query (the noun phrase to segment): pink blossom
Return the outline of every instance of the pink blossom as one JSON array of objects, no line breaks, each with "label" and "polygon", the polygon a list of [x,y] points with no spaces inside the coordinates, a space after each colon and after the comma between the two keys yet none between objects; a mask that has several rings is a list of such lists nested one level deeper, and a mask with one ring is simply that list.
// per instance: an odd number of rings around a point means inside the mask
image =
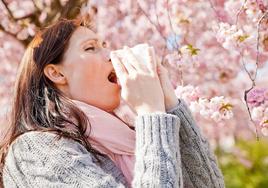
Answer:
[{"label": "pink blossom", "polygon": [[259,89],[254,89],[249,92],[247,96],[247,101],[252,107],[256,107],[261,105],[261,104],[265,102],[265,100],[268,100],[268,90],[266,88],[263,88]]},{"label": "pink blossom", "polygon": [[264,108],[261,106],[257,106],[259,107],[255,107],[253,108],[251,114],[252,112],[252,119],[255,121],[261,121],[259,120],[263,117],[264,113]]},{"label": "pink blossom", "polygon": [[261,131],[264,136],[268,136],[268,127],[267,126],[262,128],[261,127]]},{"label": "pink blossom", "polygon": [[266,6],[263,0],[256,0],[257,4],[258,4],[259,8],[262,12],[265,12],[267,9],[267,4]]},{"label": "pink blossom", "polygon": [[191,85],[186,85],[188,86],[177,86],[176,91],[175,89],[176,96],[183,99],[187,101],[194,101],[198,99],[199,97],[199,92],[197,86],[195,89],[195,87]]}]

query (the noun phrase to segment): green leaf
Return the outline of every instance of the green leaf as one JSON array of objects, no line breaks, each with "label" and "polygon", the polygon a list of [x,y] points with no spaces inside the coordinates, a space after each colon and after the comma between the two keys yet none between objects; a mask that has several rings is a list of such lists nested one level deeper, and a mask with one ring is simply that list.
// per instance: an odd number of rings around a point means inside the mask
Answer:
[{"label": "green leaf", "polygon": [[249,35],[245,34],[247,35],[243,35],[239,36],[237,40],[240,42],[244,42],[248,37],[249,39]]},{"label": "green leaf", "polygon": [[193,56],[198,54],[198,51],[200,51],[200,49],[193,47],[190,43],[189,45],[188,43],[187,48],[190,52],[191,55]]}]

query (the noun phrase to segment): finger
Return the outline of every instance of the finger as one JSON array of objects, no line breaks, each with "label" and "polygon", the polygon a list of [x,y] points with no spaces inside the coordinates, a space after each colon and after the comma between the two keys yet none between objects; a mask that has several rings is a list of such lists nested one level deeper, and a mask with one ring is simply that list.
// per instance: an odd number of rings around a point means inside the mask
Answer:
[{"label": "finger", "polygon": [[153,47],[149,47],[148,50],[149,56],[149,60],[148,67],[150,71],[154,74],[158,73],[157,72],[157,64],[155,54],[154,49]]},{"label": "finger", "polygon": [[125,46],[124,49],[126,57],[127,58],[129,63],[137,70],[147,72],[147,68],[146,65],[143,64],[143,62],[139,62],[137,58],[136,58],[134,54],[129,47]]},{"label": "finger", "polygon": [[123,64],[116,54],[113,52],[111,52],[110,55],[111,60],[116,73],[118,80],[119,78],[120,83],[123,83],[123,79],[127,76],[127,71]]}]

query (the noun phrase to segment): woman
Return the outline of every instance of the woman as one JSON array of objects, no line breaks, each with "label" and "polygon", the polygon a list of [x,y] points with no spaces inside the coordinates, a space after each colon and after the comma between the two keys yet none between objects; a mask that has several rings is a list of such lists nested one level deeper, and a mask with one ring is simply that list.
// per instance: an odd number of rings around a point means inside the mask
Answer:
[{"label": "woman", "polygon": [[[112,63],[109,57],[109,51],[105,48],[105,44],[95,33],[80,22],[74,21],[62,20],[47,28],[40,34],[35,37],[27,49],[20,66],[16,87],[10,130],[10,138],[2,149],[2,184],[7,187],[151,187],[224,187],[223,177],[209,148],[207,140],[202,137],[186,105],[183,101],[176,98],[165,69],[160,65],[156,68],[151,53],[151,59],[148,67],[137,61],[129,49],[125,49],[130,61],[122,61],[115,53],[111,53]],[[122,132],[122,126],[115,126],[112,122],[120,124],[112,115],[113,110],[120,104],[120,93],[138,115],[135,121],[135,131],[125,126]],[[112,121],[104,125],[100,123],[102,119],[98,119],[97,123],[89,120],[90,114],[88,110],[92,110],[92,114],[98,112]],[[121,84],[121,87],[111,76],[114,69]],[[98,138],[94,131],[103,126]],[[121,149],[129,143],[131,149]],[[120,144],[120,148],[115,144],[111,147],[110,142]],[[120,129],[120,134],[109,136],[118,133],[114,130]],[[126,144],[120,141],[129,139]],[[120,154],[117,150],[125,150]],[[95,134],[96,138],[90,140]],[[106,137],[110,140],[105,142]]]}]

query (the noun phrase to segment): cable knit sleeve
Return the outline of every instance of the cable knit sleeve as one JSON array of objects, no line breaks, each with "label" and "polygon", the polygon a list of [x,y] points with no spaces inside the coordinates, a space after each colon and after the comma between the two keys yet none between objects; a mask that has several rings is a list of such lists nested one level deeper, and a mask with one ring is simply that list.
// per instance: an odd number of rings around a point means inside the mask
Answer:
[{"label": "cable knit sleeve", "polygon": [[134,172],[134,180],[132,186],[135,188],[145,188],[143,187],[152,188],[150,187],[159,188],[166,187],[179,188],[183,188],[180,154],[175,152],[179,150],[179,143],[175,142],[178,140],[180,123],[179,118],[173,115],[169,116],[168,114],[156,114],[152,115],[148,115],[138,116],[136,120],[136,162]]},{"label": "cable knit sleeve", "polygon": [[[5,164],[3,174],[4,187],[18,187],[22,188],[27,187],[83,187],[103,187],[108,188],[117,187],[126,187],[116,179],[117,178],[106,172],[94,162],[92,155],[80,144],[70,139],[64,138],[56,140],[54,133],[37,132],[35,131],[26,133],[17,138],[10,147],[8,154],[5,160]],[[183,188],[182,179],[180,157],[175,155],[176,151],[179,150],[179,145],[176,144],[175,140],[178,140],[178,135],[180,123],[179,118],[171,114],[159,113],[157,114],[147,114],[137,117],[136,122],[136,160],[134,172],[134,178],[132,184],[134,188],[145,187],[172,187]]]},{"label": "cable knit sleeve", "polygon": [[215,157],[209,146],[207,139],[202,135],[200,130],[195,121],[187,105],[183,100],[179,99],[177,106],[167,112],[175,115],[180,118],[181,124],[179,134],[179,140],[181,157],[183,178],[184,186],[188,188],[194,187],[203,188],[221,188],[225,187],[224,182],[223,176],[219,168]]}]

